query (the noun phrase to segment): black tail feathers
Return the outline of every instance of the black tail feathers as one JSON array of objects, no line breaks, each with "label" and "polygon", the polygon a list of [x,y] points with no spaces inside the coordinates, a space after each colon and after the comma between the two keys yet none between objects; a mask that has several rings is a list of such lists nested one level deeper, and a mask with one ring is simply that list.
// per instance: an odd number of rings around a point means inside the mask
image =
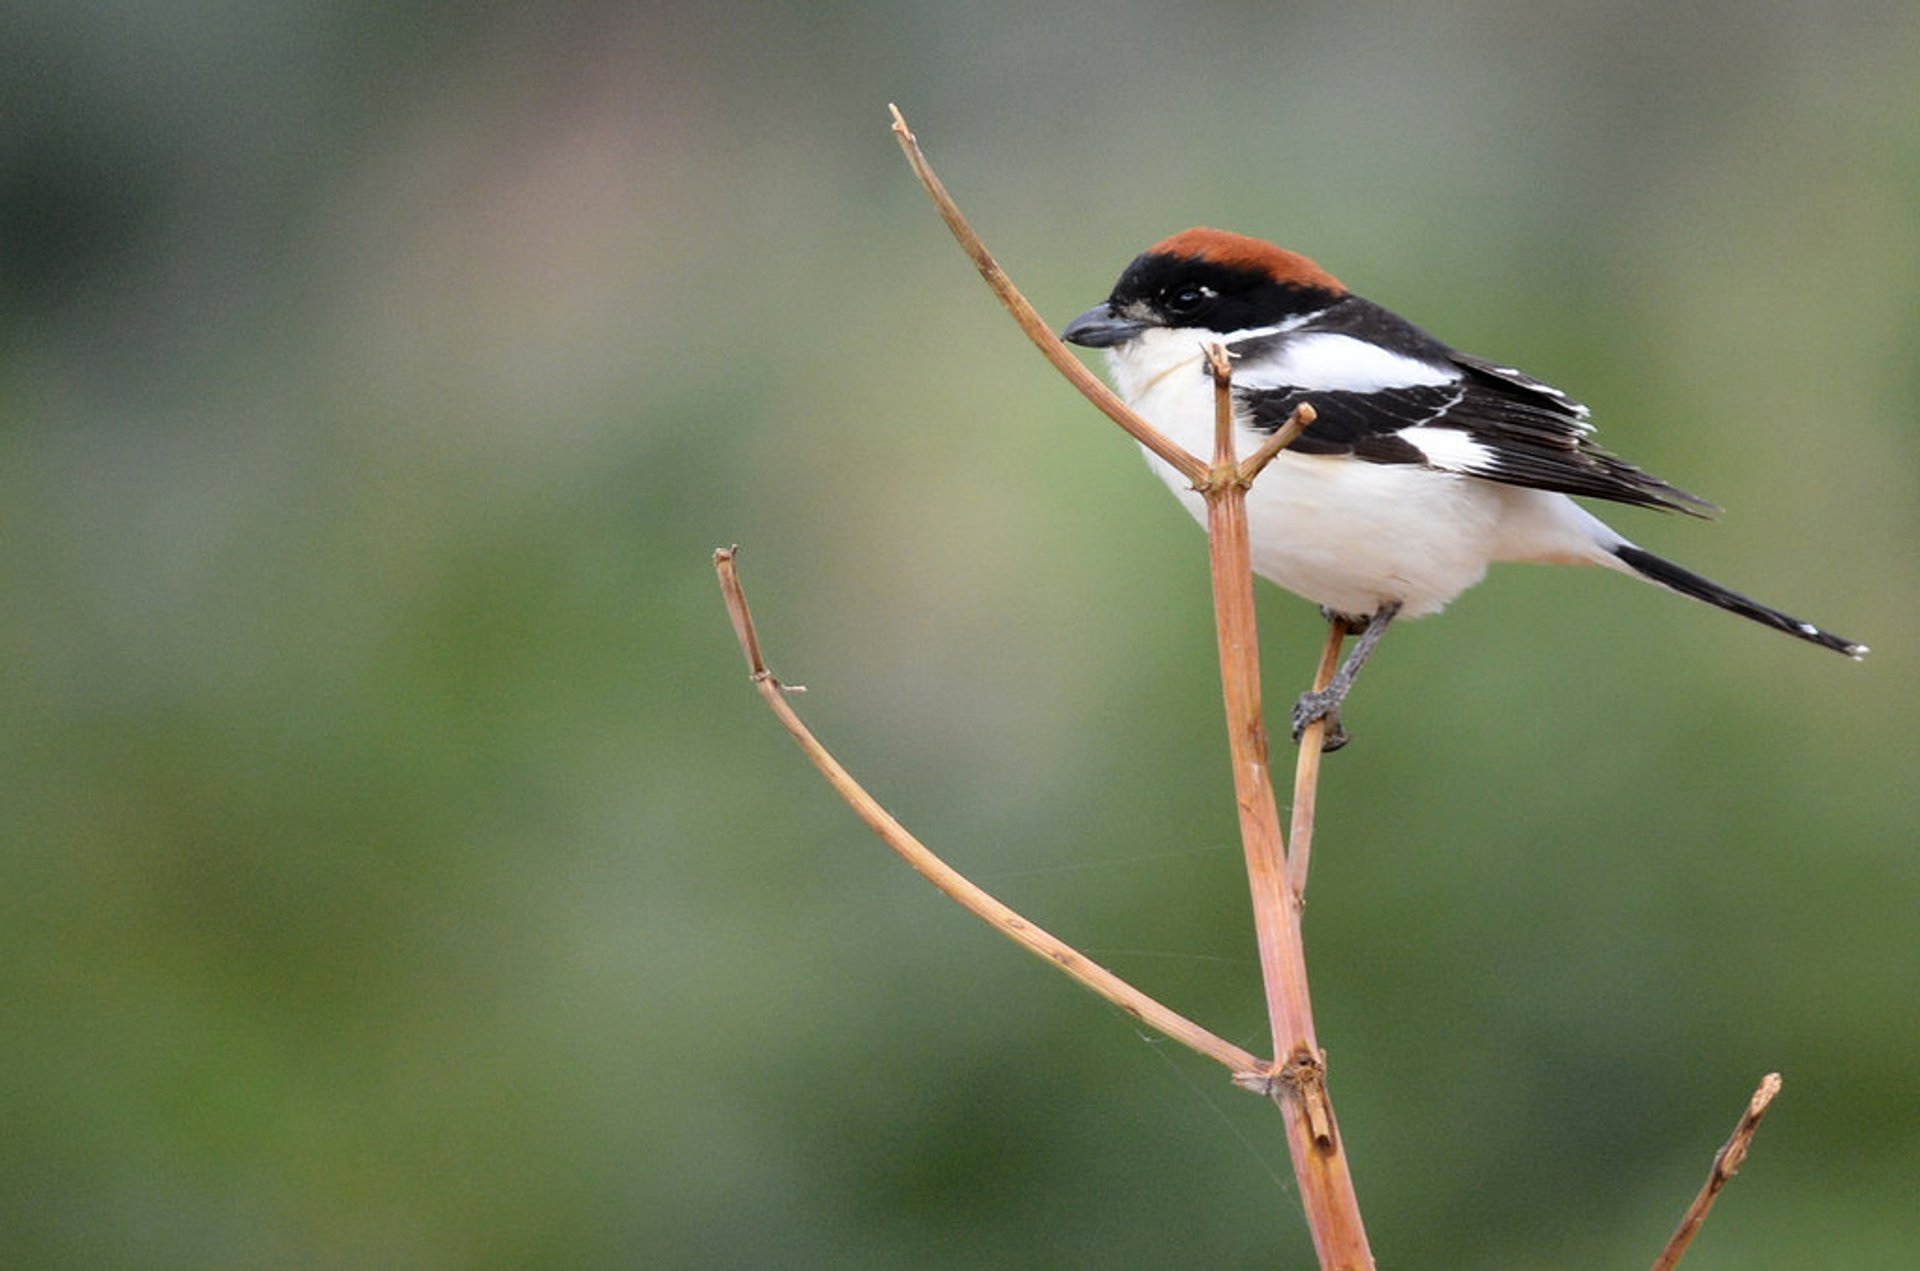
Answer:
[{"label": "black tail feathers", "polygon": [[1839,652],[1858,660],[1868,652],[1868,647],[1833,634],[1741,595],[1671,562],[1629,544],[1622,544],[1612,550],[1621,561],[1642,576],[1675,592],[1729,611],[1825,648]]}]

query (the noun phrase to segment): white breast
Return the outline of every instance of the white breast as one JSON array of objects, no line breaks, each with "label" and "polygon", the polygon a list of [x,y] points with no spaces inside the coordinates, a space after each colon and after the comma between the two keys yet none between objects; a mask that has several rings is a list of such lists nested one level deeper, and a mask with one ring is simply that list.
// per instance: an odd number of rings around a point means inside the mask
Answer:
[{"label": "white breast", "polygon": [[[1255,480],[1247,501],[1254,571],[1298,595],[1340,613],[1361,617],[1397,601],[1405,618],[1433,614],[1480,579],[1493,560],[1591,559],[1595,532],[1612,533],[1562,495],[1514,487],[1416,465],[1371,463],[1342,456],[1315,456],[1284,452]],[[1108,353],[1115,388],[1136,410],[1180,445],[1203,458],[1211,457],[1213,441],[1213,386],[1204,369],[1204,331],[1155,330]],[[1204,501],[1171,467],[1148,453],[1149,463],[1197,519],[1205,520]],[[1265,436],[1237,422],[1235,452],[1244,458]]]}]

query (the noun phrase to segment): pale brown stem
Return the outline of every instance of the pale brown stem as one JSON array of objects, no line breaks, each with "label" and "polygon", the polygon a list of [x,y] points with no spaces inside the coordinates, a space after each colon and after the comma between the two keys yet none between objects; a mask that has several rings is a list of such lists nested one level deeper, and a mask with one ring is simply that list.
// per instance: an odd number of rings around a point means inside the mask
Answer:
[{"label": "pale brown stem", "polygon": [[898,855],[947,896],[1032,953],[1054,965],[1143,1024],[1220,1063],[1239,1079],[1272,1071],[1269,1064],[1167,1008],[1003,904],[946,864],[885,810],[818,741],[786,700],[785,689],[766,667],[736,568],[737,547],[716,550],[714,563],[729,614],[756,688],[797,744],[846,803]]},{"label": "pale brown stem", "polygon": [[1218,643],[1232,769],[1274,1052],[1280,1061],[1268,1089],[1281,1109],[1308,1225],[1322,1268],[1372,1268],[1374,1264],[1325,1080],[1325,1061],[1315,1035],[1298,905],[1288,884],[1286,851],[1268,765],[1268,738],[1262,719],[1257,635],[1245,498],[1251,480],[1233,455],[1231,369],[1223,347],[1207,350],[1215,385],[1215,455],[1204,486]]},{"label": "pale brown stem", "polygon": [[1782,1082],[1779,1073],[1770,1073],[1763,1078],[1729,1139],[1716,1154],[1707,1180],[1693,1200],[1678,1226],[1652,1266],[1652,1271],[1672,1271],[1697,1233],[1719,1193],[1743,1164],[1758,1125],[1781,1088]]},{"label": "pale brown stem", "polygon": [[1242,479],[1250,484],[1277,455],[1299,437],[1317,418],[1317,413],[1311,405],[1303,402],[1296,406],[1283,425],[1241,464]]},{"label": "pale brown stem", "polygon": [[1050,363],[1088,400],[1134,438],[1196,485],[1206,477],[1206,465],[1138,416],[1080,362],[1024,298],[982,243],[932,170],[898,108],[891,105],[892,131],[909,163],[957,241],[1011,316]]},{"label": "pale brown stem", "polygon": [[[1316,812],[1317,787],[1328,720],[1325,716],[1315,720],[1303,730],[1297,753],[1288,860],[1288,885],[1296,907],[1303,905],[1309,867]],[[1344,618],[1329,618],[1328,634],[1313,684],[1314,692],[1323,691],[1330,685],[1339,665],[1341,652],[1348,632]]]}]

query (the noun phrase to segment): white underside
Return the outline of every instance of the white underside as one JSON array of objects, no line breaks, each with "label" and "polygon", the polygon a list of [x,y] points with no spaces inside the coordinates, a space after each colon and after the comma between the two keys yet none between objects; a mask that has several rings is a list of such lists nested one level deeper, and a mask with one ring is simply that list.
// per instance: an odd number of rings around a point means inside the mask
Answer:
[{"label": "white underside", "polygon": [[[1282,453],[1257,479],[1246,498],[1254,571],[1286,589],[1340,613],[1362,617],[1397,602],[1404,618],[1433,614],[1483,577],[1490,562],[1513,561],[1601,564],[1630,573],[1609,550],[1625,540],[1566,496],[1408,464],[1380,464],[1343,457]],[[1116,389],[1139,413],[1187,450],[1206,459],[1213,449],[1213,388],[1203,368],[1200,331],[1155,330],[1108,354]],[[1149,463],[1197,519],[1205,520],[1204,502],[1173,469],[1149,453]],[[1235,452],[1244,458],[1266,437],[1236,424]]]}]

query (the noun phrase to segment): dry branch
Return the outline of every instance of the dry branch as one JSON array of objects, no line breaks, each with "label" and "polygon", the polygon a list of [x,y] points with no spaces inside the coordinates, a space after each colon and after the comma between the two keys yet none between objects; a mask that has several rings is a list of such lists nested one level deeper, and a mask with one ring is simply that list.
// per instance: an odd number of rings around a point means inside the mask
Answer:
[{"label": "dry branch", "polygon": [[1197,487],[1206,477],[1206,465],[1140,418],[1066,348],[988,252],[928,164],[897,106],[890,105],[893,132],[908,162],[957,241],[1021,329],[1062,376],[1103,413],[1159,457],[1171,465]]},{"label": "dry branch", "polygon": [[1758,1125],[1781,1088],[1782,1082],[1779,1073],[1770,1073],[1763,1078],[1729,1139],[1715,1156],[1708,1178],[1690,1205],[1677,1228],[1652,1266],[1652,1271],[1673,1271],[1700,1227],[1719,1193],[1743,1164]]},{"label": "dry branch", "polygon": [[[756,688],[781,723],[834,789],[887,845],[951,899],[1138,1020],[1230,1069],[1237,1084],[1272,1097],[1283,1113],[1302,1204],[1322,1269],[1370,1271],[1373,1264],[1326,1083],[1325,1057],[1315,1038],[1300,924],[1309,865],[1320,760],[1330,723],[1323,717],[1304,728],[1297,757],[1289,849],[1280,827],[1268,765],[1268,740],[1262,717],[1245,494],[1255,477],[1315,419],[1304,403],[1273,437],[1242,462],[1234,454],[1231,362],[1217,343],[1204,352],[1215,386],[1215,444],[1211,464],[1185,451],[1141,418],[1084,367],[1040,318],[986,249],[931,168],[897,107],[890,107],[895,138],[951,232],[1023,332],[1080,393],[1150,451],[1180,472],[1204,498],[1229,745],[1275,1059],[1262,1061],[1159,1003],[1021,916],[946,865],[871,797],[818,741],[786,700],[789,692],[767,669],[737,572],[735,547],[716,550],[713,560],[729,614]],[[1708,1178],[1653,1266],[1653,1271],[1675,1268],[1721,1190],[1742,1165],[1758,1124],[1782,1084],[1776,1073],[1762,1080],[1732,1136],[1716,1155]],[[1335,677],[1348,626],[1332,617],[1313,687],[1323,691]]]},{"label": "dry branch", "polygon": [[1137,1020],[1238,1074],[1267,1071],[1267,1063],[1162,1005],[991,896],[940,859],[885,810],[818,741],[786,700],[786,690],[766,667],[736,568],[737,547],[716,550],[714,562],[725,602],[755,686],[792,737],[839,795],[892,850],[946,895],[1031,952],[1054,965]]},{"label": "dry branch", "polygon": [[[1229,365],[1223,349],[1209,355],[1216,382],[1216,448],[1211,466],[1184,451],[1127,407],[1080,363],[1018,292],[939,181],[897,107],[890,107],[896,140],[956,240],[1029,339],[1078,390],[1145,447],[1180,471],[1205,496],[1223,686],[1236,792],[1276,1064],[1252,1084],[1270,1094],[1281,1109],[1307,1221],[1322,1267],[1357,1270],[1374,1266],[1325,1082],[1325,1058],[1315,1038],[1299,919],[1298,892],[1289,880],[1285,846],[1267,764],[1267,738],[1260,712],[1259,674],[1245,505],[1245,490],[1255,475],[1314,419],[1311,407],[1303,408],[1243,465],[1233,456]],[[1317,766],[1318,736],[1302,745],[1301,764]]]},{"label": "dry branch", "polygon": [[[1289,852],[1272,790],[1263,725],[1245,494],[1254,477],[1314,420],[1311,406],[1301,405],[1278,433],[1242,462],[1234,454],[1230,361],[1219,344],[1205,351],[1215,386],[1215,448],[1210,464],[1175,444],[1140,417],[1086,369],[1040,318],[986,249],[937,178],[897,108],[891,108],[895,138],[951,232],[1016,322],[1053,366],[1104,414],[1188,479],[1205,500],[1219,650],[1232,765],[1275,1057],[1267,1064],[1150,998],[1008,908],[947,866],[879,805],[818,742],[786,700],[788,690],[766,668],[735,567],[735,548],[717,550],[714,562],[736,634],[757,689],[788,732],[845,801],[892,849],[951,899],[1147,1025],[1229,1068],[1237,1084],[1271,1096],[1282,1111],[1303,1207],[1322,1269],[1368,1271],[1373,1265],[1327,1087],[1325,1057],[1315,1038],[1300,925],[1310,856],[1320,759],[1330,723],[1317,719],[1303,730],[1296,766]],[[1708,1179],[1654,1266],[1654,1271],[1674,1268],[1719,1192],[1743,1162],[1754,1131],[1781,1082],[1771,1073],[1756,1092],[1733,1135],[1717,1155]],[[1316,692],[1333,681],[1348,628],[1343,619],[1333,618],[1315,680]]]},{"label": "dry branch", "polygon": [[[1316,1040],[1297,896],[1289,884],[1288,857],[1268,766],[1268,738],[1262,715],[1257,633],[1245,495],[1255,472],[1279,451],[1271,442],[1242,465],[1234,456],[1230,363],[1224,348],[1214,345],[1207,357],[1215,388],[1215,453],[1204,493],[1219,653],[1231,760],[1264,987],[1277,1065],[1269,1090],[1282,1111],[1303,1209],[1323,1268],[1370,1268],[1374,1265],[1326,1082],[1325,1056]],[[1303,403],[1275,436],[1284,442],[1297,436],[1315,417]],[[1317,770],[1320,738],[1303,738],[1298,766]]]},{"label": "dry branch", "polygon": [[[1313,837],[1320,763],[1328,727],[1328,717],[1323,717],[1309,724],[1302,733],[1296,767],[1288,857],[1288,884],[1296,907],[1303,906]],[[1313,692],[1323,692],[1331,683],[1337,670],[1348,627],[1343,617],[1329,617],[1327,638],[1313,684]]]}]

